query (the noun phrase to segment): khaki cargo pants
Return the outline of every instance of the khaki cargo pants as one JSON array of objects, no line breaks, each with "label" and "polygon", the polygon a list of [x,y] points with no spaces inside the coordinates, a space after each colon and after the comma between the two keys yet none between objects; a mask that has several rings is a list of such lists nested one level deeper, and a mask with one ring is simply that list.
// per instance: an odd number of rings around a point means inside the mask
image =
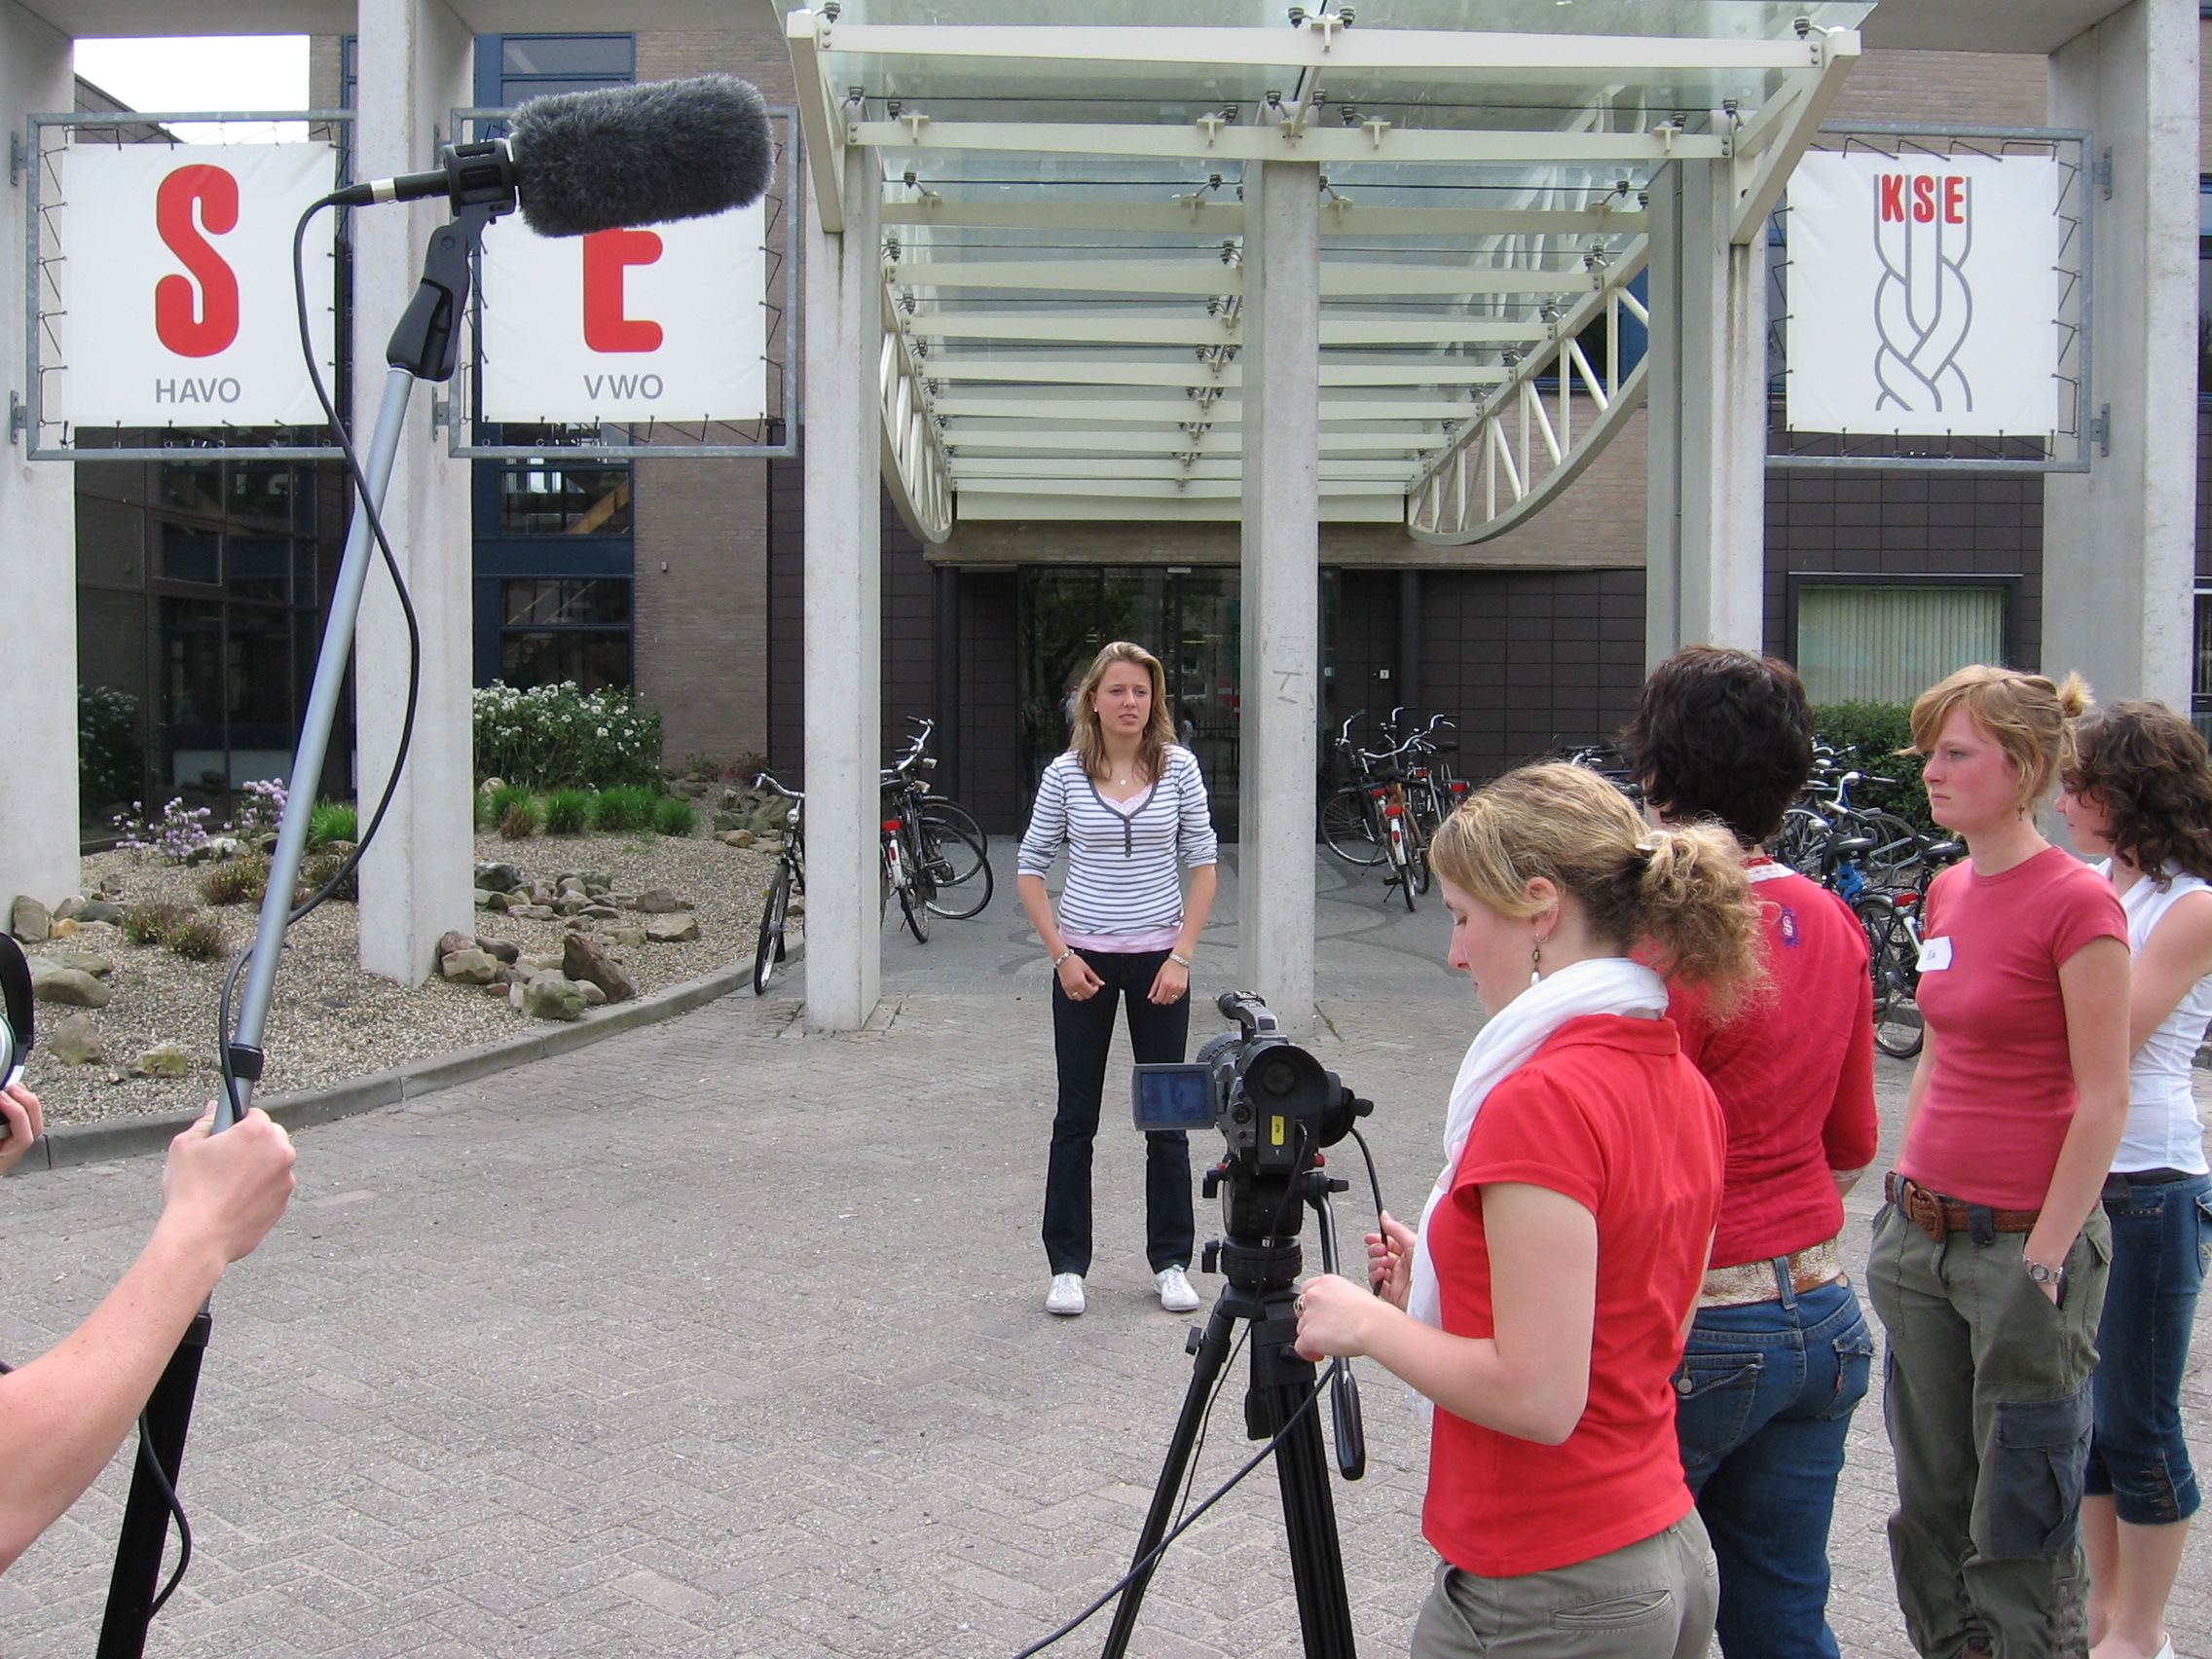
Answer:
[{"label": "khaki cargo pants", "polygon": [[1867,1279],[1870,1296],[1887,1333],[1885,1408],[1899,1501],[1888,1524],[1894,1572],[1910,1638],[1920,1654],[1937,1659],[1987,1649],[1999,1659],[2077,1659],[2085,1653],[2085,1579],[2078,1514],[2092,1422],[2088,1386],[2110,1259],[2110,1224],[2099,1206],[2068,1254],[2062,1302],[2055,1307],[2024,1271],[2025,1235],[1951,1231],[1939,1243],[1891,1204],[1878,1213]]}]

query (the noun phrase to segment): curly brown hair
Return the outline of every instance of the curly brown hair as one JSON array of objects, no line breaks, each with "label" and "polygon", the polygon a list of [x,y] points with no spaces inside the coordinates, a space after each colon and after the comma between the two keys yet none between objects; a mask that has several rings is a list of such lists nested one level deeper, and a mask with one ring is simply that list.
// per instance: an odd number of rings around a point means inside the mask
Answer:
[{"label": "curly brown hair", "polygon": [[1621,733],[1622,748],[1648,799],[1672,821],[1715,820],[1748,847],[1769,840],[1782,826],[1785,811],[1805,786],[1813,760],[1813,722],[1802,682],[1788,663],[1737,650],[1699,645],[1677,653],[1654,669],[1643,685],[1636,718]]},{"label": "curly brown hair", "polygon": [[2100,808],[2108,816],[2111,840],[2119,856],[2165,887],[2169,864],[2202,879],[2212,880],[2212,759],[2204,740],[2190,721],[2155,700],[2122,700],[2085,717],[2074,725],[2074,755],[2060,774],[2067,791]]},{"label": "curly brown hair", "polygon": [[1430,849],[1434,868],[1445,881],[1503,916],[1531,916],[1544,907],[1528,897],[1528,882],[1541,875],[1581,903],[1594,933],[1624,949],[1650,946],[1665,977],[1709,989],[1715,1009],[1732,1009],[1762,984],[1761,916],[1733,836],[1713,825],[1650,829],[1616,790],[1586,768],[1562,762],[1520,767],[1477,791],[1439,829]]}]

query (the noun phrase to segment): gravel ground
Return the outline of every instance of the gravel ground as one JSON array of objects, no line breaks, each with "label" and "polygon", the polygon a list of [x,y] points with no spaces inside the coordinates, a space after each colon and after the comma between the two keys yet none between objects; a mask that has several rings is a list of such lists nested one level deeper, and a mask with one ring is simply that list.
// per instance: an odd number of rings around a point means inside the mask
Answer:
[{"label": "gravel ground", "polygon": [[[413,990],[364,973],[358,968],[356,907],[334,900],[292,929],[264,1041],[269,1061],[262,1090],[273,1093],[316,1087],[519,1034],[537,1022],[511,1007],[504,992],[430,979]],[[233,905],[209,911],[222,919],[227,957],[213,963],[190,964],[161,946],[131,946],[113,926],[91,923],[70,939],[28,950],[91,949],[114,963],[112,1001],[89,1014],[101,1034],[105,1059],[82,1066],[63,1066],[41,1042],[25,1075],[53,1124],[166,1113],[203,1103],[215,1087],[216,1007],[229,954],[247,942],[256,917],[252,906]],[[489,833],[476,837],[475,860],[512,862],[531,879],[550,883],[562,871],[604,870],[619,895],[665,887],[691,903],[702,937],[694,943],[654,943],[613,952],[645,995],[750,956],[772,857],[711,839],[597,835],[507,841]],[[84,892],[110,875],[121,877],[120,903],[198,903],[203,868],[180,868],[114,851],[83,860]],[[478,910],[472,925],[479,938],[513,940],[525,954],[559,952],[564,923]],[[192,1058],[184,1080],[132,1077],[130,1070],[140,1052],[164,1040],[182,1044]],[[43,1003],[38,1010],[42,1035],[75,1010]]]}]

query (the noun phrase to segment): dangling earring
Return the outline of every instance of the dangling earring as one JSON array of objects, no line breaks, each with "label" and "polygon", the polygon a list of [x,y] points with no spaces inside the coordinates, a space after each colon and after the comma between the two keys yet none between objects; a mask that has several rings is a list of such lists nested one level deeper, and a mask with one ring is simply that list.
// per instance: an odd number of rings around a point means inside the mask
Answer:
[{"label": "dangling earring", "polygon": [[1541,982],[1542,977],[1540,965],[1541,959],[1540,943],[1531,947],[1531,972],[1530,983],[1531,987]]}]

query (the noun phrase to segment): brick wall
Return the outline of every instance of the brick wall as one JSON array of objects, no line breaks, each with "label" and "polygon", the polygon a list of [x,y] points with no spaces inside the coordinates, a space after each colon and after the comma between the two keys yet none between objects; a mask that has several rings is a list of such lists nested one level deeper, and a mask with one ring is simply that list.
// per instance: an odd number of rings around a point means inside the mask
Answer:
[{"label": "brick wall", "polygon": [[2031,55],[1869,50],[1851,72],[1827,120],[1838,124],[1859,121],[1920,121],[1958,125],[2039,126],[2047,122],[2048,96],[2046,59]]}]

